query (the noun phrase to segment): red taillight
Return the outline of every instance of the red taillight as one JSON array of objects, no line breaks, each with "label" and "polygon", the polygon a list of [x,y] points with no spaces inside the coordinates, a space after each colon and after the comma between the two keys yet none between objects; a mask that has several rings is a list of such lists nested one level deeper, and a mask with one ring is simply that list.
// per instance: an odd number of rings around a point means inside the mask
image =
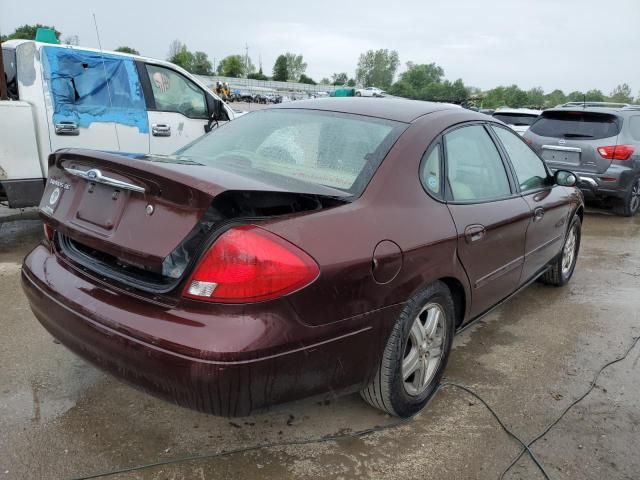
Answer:
[{"label": "red taillight", "polygon": [[201,260],[186,285],[183,295],[188,298],[225,303],[244,303],[262,301],[277,298],[299,289],[311,283],[319,275],[319,267],[310,256],[297,247],[278,236],[255,226],[241,226],[230,229],[219,237]]},{"label": "red taillight", "polygon": [[45,237],[48,242],[52,242],[54,237],[55,231],[51,226],[45,223],[43,225],[44,229],[44,233]]},{"label": "red taillight", "polygon": [[603,158],[613,160],[628,160],[634,152],[634,145],[616,145],[614,146],[608,146],[598,147],[597,150],[598,152]]}]

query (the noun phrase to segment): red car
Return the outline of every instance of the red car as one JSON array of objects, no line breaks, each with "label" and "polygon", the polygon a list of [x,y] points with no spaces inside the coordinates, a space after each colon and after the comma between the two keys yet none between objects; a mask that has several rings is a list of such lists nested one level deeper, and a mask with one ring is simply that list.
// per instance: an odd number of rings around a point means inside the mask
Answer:
[{"label": "red car", "polygon": [[40,207],[47,238],[24,259],[22,282],[34,313],[46,329],[72,351],[128,382],[181,405],[223,416],[237,416],[303,397],[360,391],[367,402],[392,414],[406,417],[420,410],[434,392],[446,366],[455,331],[538,278],[558,286],[571,279],[579,249],[583,204],[573,173],[559,170],[552,175],[537,155],[505,125],[486,116],[450,105],[400,100],[326,99],[294,102],[251,113],[221,127],[173,155],[132,157],[84,150],[60,150],[50,157],[49,179]]}]

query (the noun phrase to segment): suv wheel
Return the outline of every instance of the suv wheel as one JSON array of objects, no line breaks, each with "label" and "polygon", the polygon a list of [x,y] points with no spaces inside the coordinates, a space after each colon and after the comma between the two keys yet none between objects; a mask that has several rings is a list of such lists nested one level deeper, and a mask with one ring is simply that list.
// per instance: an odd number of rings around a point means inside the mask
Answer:
[{"label": "suv wheel", "polygon": [[389,338],[375,376],[361,392],[363,399],[374,407],[400,417],[409,417],[420,411],[436,391],[447,363],[455,330],[454,304],[448,287],[441,282],[436,282],[422,290],[409,300],[398,319]]},{"label": "suv wheel", "polygon": [[638,178],[632,183],[631,187],[621,202],[614,206],[614,210],[617,214],[628,217],[634,216],[640,208],[640,178]]}]

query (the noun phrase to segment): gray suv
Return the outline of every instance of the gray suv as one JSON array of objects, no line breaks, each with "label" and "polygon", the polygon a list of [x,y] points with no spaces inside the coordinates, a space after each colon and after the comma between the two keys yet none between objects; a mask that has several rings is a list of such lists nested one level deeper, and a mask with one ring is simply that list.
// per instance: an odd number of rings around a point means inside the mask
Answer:
[{"label": "gray suv", "polygon": [[552,171],[559,169],[569,169],[579,176],[579,186],[586,198],[597,198],[612,203],[616,213],[626,216],[634,216],[640,208],[640,105],[591,102],[572,102],[543,112],[524,135],[524,138],[545,161]]}]

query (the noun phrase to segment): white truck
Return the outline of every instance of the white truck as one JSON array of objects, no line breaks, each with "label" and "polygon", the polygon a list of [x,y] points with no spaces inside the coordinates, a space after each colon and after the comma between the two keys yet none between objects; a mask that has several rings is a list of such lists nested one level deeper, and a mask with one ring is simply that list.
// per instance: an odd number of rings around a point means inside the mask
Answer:
[{"label": "white truck", "polygon": [[139,154],[169,154],[204,134],[221,123],[232,120],[238,115],[199,80],[178,66],[164,61],[121,53],[23,40],[13,40],[2,43],[2,52],[5,87],[7,94],[0,102],[0,201],[14,208],[39,205],[47,174],[49,154],[61,148],[74,147]]}]

